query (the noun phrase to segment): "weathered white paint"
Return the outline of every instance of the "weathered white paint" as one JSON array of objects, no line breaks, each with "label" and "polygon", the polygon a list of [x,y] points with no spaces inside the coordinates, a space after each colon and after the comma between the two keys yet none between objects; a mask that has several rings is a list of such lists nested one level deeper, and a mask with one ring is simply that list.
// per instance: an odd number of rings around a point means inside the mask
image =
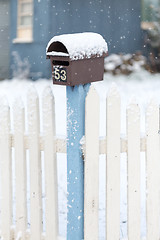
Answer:
[{"label": "weathered white paint", "polygon": [[128,157],[128,236],[129,240],[140,240],[140,235],[141,229],[140,231],[141,225],[140,227],[141,222],[140,215],[141,210],[140,203],[140,149],[140,114],[138,105],[134,103],[132,103],[128,106],[127,111],[127,127],[128,149],[127,153]]},{"label": "weathered white paint", "polygon": [[[56,152],[57,153],[66,153],[67,151],[66,152],[66,147],[67,143],[66,138],[65,136],[57,137],[55,136],[53,140],[53,147],[55,144]],[[29,149],[29,144],[30,136],[28,134],[24,133],[24,147],[26,150]],[[40,151],[44,151],[44,148],[45,136],[41,135],[40,137],[39,135],[39,145]],[[15,148],[15,138],[14,134],[10,134],[11,147]]]},{"label": "weathered white paint", "polygon": [[146,191],[147,199],[147,240],[159,240],[160,236],[159,232],[160,230],[159,226],[160,220],[160,150],[159,133],[158,135],[159,127],[159,108],[157,104],[152,101],[149,105],[147,109],[146,122],[146,143],[147,147],[146,152],[146,169],[147,187]]},{"label": "weathered white paint", "polygon": [[[60,137],[55,136],[53,143],[53,146],[55,143],[56,149],[56,153],[67,153],[66,148],[67,143],[66,138],[65,136],[60,136]],[[99,154],[107,154],[106,143],[106,137],[100,137],[99,140]],[[121,147],[121,153],[127,152],[128,141],[127,140],[125,137],[121,138],[120,137]],[[141,152],[145,152],[146,150],[146,137],[141,137],[140,140],[140,150]],[[24,146],[26,150],[29,149],[29,139],[30,139],[29,135],[25,134],[24,135]],[[40,151],[44,151],[44,143],[45,139],[44,136],[39,136],[40,147]],[[14,147],[14,135],[12,134],[10,134],[11,147]],[[85,153],[85,137],[83,138],[82,149],[83,153]]]},{"label": "weathered white paint", "polygon": [[[88,94],[86,98],[85,119],[85,163],[84,186],[84,240],[90,240],[92,237],[92,240],[98,240],[99,218],[98,220],[99,198],[99,99],[98,95],[93,86],[91,86]],[[94,107],[92,106],[94,102]]]},{"label": "weathered white paint", "polygon": [[58,207],[57,202],[58,198],[57,185],[57,174],[56,153],[56,147],[54,139],[55,137],[55,109],[54,98],[53,96],[50,88],[46,88],[43,94],[43,122],[44,144],[44,151],[45,173],[45,213],[46,229],[45,240],[56,239],[58,234]]},{"label": "weathered white paint", "polygon": [[26,176],[26,156],[24,142],[24,134],[25,130],[24,121],[24,107],[21,99],[17,99],[14,104],[13,109],[14,132],[14,139],[15,159],[15,177],[16,175],[15,182],[16,212],[16,222],[15,220],[16,228],[16,237],[17,239],[20,234],[22,240],[25,240],[25,234],[27,227],[27,214],[26,195],[27,197],[26,188],[27,181]]},{"label": "weathered white paint", "polygon": [[0,103],[0,179],[0,191],[1,195],[0,200],[0,224],[1,234],[3,239],[10,239],[11,235],[10,229],[12,221],[12,190],[11,192],[12,186],[11,182],[12,180],[12,169],[10,140],[9,136],[10,132],[10,110],[6,98],[2,97],[1,96]]},{"label": "weathered white paint", "polygon": [[112,86],[112,87],[107,98],[106,109],[107,107],[106,116],[107,121],[106,132],[107,139],[106,146],[107,151],[106,160],[106,196],[106,239],[108,240],[112,239],[113,240],[118,240],[120,236],[120,147],[121,149],[120,142],[120,97],[118,92],[116,86]]},{"label": "weathered white paint", "polygon": [[39,103],[37,94],[34,88],[32,87],[31,87],[28,92],[27,99],[27,105],[28,127],[28,131],[30,139],[29,140],[29,147],[30,169],[30,221],[31,227],[30,225],[31,235],[31,240],[40,239],[41,239],[42,229],[42,193],[41,172],[41,162],[39,144],[39,125],[40,127],[39,118]]},{"label": "weathered white paint", "polygon": [[[100,137],[99,140],[99,154],[107,154],[107,151],[106,146],[107,142],[106,137]],[[57,139],[56,142],[57,150],[55,151],[60,152],[66,153],[65,152],[65,144],[66,146],[65,140],[59,139]],[[127,152],[128,142],[126,138],[124,136],[123,138],[121,137],[120,139],[121,151],[119,152],[123,153]],[[145,137],[141,137],[140,140],[140,150],[141,152],[145,152],[146,150],[146,139]],[[82,142],[82,150],[85,155],[85,138],[84,136],[81,142]]]}]

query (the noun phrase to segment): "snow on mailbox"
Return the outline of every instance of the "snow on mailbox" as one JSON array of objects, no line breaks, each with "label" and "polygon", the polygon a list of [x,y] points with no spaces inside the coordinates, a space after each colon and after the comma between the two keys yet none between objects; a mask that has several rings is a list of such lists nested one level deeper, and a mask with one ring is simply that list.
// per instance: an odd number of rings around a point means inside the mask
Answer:
[{"label": "snow on mailbox", "polygon": [[104,66],[104,58],[108,53],[108,48],[107,44],[101,35],[96,33],[89,33],[85,32],[87,33],[66,34],[53,37],[49,42],[46,49],[46,56],[50,59],[52,68],[52,73],[53,83],[55,84],[73,86],[81,84],[85,84],[90,82],[99,81],[103,80]]}]

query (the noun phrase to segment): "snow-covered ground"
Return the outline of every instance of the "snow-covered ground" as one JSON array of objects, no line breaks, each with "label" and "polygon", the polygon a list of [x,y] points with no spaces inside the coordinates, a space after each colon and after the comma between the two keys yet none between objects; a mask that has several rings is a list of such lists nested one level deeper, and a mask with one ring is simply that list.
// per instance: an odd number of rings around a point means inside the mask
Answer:
[{"label": "snow-covered ground", "polygon": [[[122,115],[121,128],[121,134],[126,134],[126,107],[133,95],[135,96],[140,107],[141,111],[141,132],[145,132],[145,111],[147,104],[152,97],[156,98],[158,103],[160,103],[160,74],[152,75],[150,73],[141,70],[132,74],[129,76],[113,76],[109,74],[104,74],[104,81],[95,83],[94,85],[98,92],[100,97],[100,136],[105,136],[105,105],[107,92],[114,81],[117,85],[121,95],[121,111]],[[35,82],[28,80],[12,79],[14,80],[5,80],[0,82],[0,95],[7,95],[10,105],[19,94],[26,102],[26,95],[28,87],[33,84],[37,90],[37,91],[40,96],[46,86],[50,85],[53,91],[55,97],[56,113],[56,131],[57,135],[66,135],[66,94],[64,86],[60,86],[52,85],[52,80],[41,79]],[[67,213],[66,204],[66,158],[65,154],[58,154],[58,172],[59,194],[59,206],[60,234],[65,237],[66,229],[66,211]],[[121,237],[126,237],[127,233],[127,209],[126,186],[126,155],[122,153],[121,163],[122,161],[121,178],[122,191],[121,198]],[[105,238],[105,164],[105,158],[102,154],[100,164],[100,212],[100,240],[104,240]],[[142,187],[143,191],[142,198],[142,236],[145,235],[145,187],[145,175],[144,171],[145,161],[144,155],[142,152]]]}]

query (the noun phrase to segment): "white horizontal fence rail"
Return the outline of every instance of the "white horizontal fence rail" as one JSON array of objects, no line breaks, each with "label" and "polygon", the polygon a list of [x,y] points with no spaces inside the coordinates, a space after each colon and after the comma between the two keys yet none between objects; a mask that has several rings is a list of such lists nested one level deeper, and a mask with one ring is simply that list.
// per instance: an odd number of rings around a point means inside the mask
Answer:
[{"label": "white horizontal fence rail", "polygon": [[[127,240],[145,240],[160,240],[160,156],[159,127],[160,123],[159,112],[159,107],[153,102],[147,107],[146,122],[146,132],[145,136],[141,137],[140,132],[140,111],[137,103],[133,102],[128,106],[126,115],[127,119],[126,124],[127,133],[126,137],[120,137],[120,97],[116,87],[113,85],[107,97],[106,112],[106,137],[100,138],[95,134],[95,130],[98,121],[97,116],[93,115],[94,110],[88,108],[94,108],[98,101],[97,97],[92,98],[92,107],[90,103],[90,98],[95,90],[91,88],[86,99],[86,129],[86,135],[83,140],[83,145],[82,149],[85,157],[85,163],[87,170],[86,174],[92,171],[95,176],[94,182],[91,185],[89,177],[85,177],[85,195],[90,195],[95,194],[94,184],[99,178],[96,170],[93,170],[93,165],[98,166],[100,154],[106,154],[106,236],[106,240],[120,240],[120,157],[120,153],[127,152],[127,201],[128,205],[127,210],[127,224],[128,228],[127,235]],[[140,153],[145,151],[146,159],[146,207],[147,205],[146,214],[146,237],[141,238],[141,170]],[[92,232],[92,236],[96,236],[94,239],[98,240],[98,229],[97,215],[92,212],[92,222],[97,225],[93,227],[87,215],[88,212],[91,211],[90,206],[86,204],[84,227],[85,231]],[[94,198],[99,198],[98,190],[94,196]],[[92,146],[93,141],[93,148],[92,150],[87,146]],[[87,234],[84,239],[89,240]],[[92,163],[90,167],[89,166],[88,161]],[[90,127],[88,120],[92,123]],[[95,110],[95,115],[99,112]],[[99,150],[99,154],[97,154],[98,148]],[[89,129],[93,126],[91,131]],[[90,133],[88,137],[88,132]]]},{"label": "white horizontal fence rail", "polygon": [[[57,153],[66,153],[66,140],[65,136],[56,137],[55,135],[55,137],[53,140],[53,146],[55,145],[56,150],[54,151]],[[99,140],[99,154],[105,154],[107,153],[106,146],[106,141],[107,143],[106,137],[100,137]],[[120,137],[120,152],[123,153],[127,152],[127,150],[128,142],[126,137]],[[140,137],[140,152],[145,152],[146,150],[146,137],[142,136],[144,137]],[[29,149],[29,138],[28,134],[25,133],[23,136],[24,140],[24,147],[26,150]],[[41,135],[42,136],[39,136],[39,144],[40,151],[44,151],[44,145],[45,137]],[[9,133],[9,136],[10,146],[14,148],[15,146],[15,136],[13,133]],[[84,154],[85,150],[85,135],[82,140],[82,151]]]}]

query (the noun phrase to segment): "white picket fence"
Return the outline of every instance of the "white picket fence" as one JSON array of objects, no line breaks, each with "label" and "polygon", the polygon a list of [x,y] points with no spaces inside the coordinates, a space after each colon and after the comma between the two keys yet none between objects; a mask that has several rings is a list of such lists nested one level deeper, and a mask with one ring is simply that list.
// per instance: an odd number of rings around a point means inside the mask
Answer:
[{"label": "white picket fence", "polygon": [[146,240],[160,240],[160,140],[159,129],[160,125],[159,106],[153,101],[149,103],[146,113],[146,132],[145,137],[141,137],[140,130],[140,111],[137,103],[132,103],[128,106],[126,115],[127,117],[127,136],[122,138],[120,130],[121,120],[120,97],[116,87],[112,87],[107,97],[106,104],[106,137],[99,141],[99,98],[94,88],[91,88],[86,100],[86,109],[85,142],[84,146],[85,152],[85,233],[85,240],[90,240],[92,235],[92,240],[98,240],[98,211],[99,205],[98,201],[99,191],[99,186],[98,182],[99,176],[99,154],[106,154],[106,240],[116,240],[120,239],[120,153],[127,152],[127,190],[128,188],[127,195],[128,206],[127,210],[128,240],[141,240],[141,208],[140,204],[141,200],[141,181],[140,183],[141,172],[140,153],[145,151],[146,161],[146,234]]},{"label": "white picket fence", "polygon": [[[146,227],[147,231],[146,236],[146,240],[159,240],[160,206],[160,153],[159,130],[159,106],[153,102],[148,105],[146,116],[146,135],[141,138],[140,129],[140,111],[137,103],[131,103],[127,109],[127,136],[122,138],[120,130],[121,121],[120,106],[120,97],[117,89],[113,86],[108,95],[106,105],[106,137],[99,139],[99,108],[100,106],[98,94],[92,86],[86,98],[86,104],[85,135],[83,143],[83,149],[85,157],[85,177],[84,212],[84,240],[99,240],[99,234],[99,154],[106,154],[106,240],[120,240],[120,156],[122,152],[127,152],[128,198],[128,240],[141,240],[141,208],[140,203],[141,189],[140,176],[141,178],[140,159],[140,152],[146,152],[146,183],[147,187],[146,202],[147,210]],[[55,121],[54,98],[50,89],[46,88],[43,94],[42,101],[42,120],[43,131],[40,133],[39,99],[34,89],[30,89],[27,96],[27,109],[25,109],[21,99],[16,100],[11,111],[6,99],[0,98],[0,231],[0,239],[7,240],[56,240],[58,235],[57,188],[57,177],[56,154],[58,152],[66,153],[66,140],[56,139],[55,132]],[[43,210],[42,197],[42,168],[41,157],[42,151],[44,156],[45,208]],[[15,205],[15,216],[12,216],[13,212],[13,205]],[[14,202],[12,195],[14,190],[15,197]],[[13,120],[11,125],[10,115],[12,115]],[[43,217],[45,220],[45,231],[44,226]],[[28,191],[30,194],[28,199],[27,197]]]},{"label": "white picket fence", "polygon": [[[17,99],[14,104],[12,111],[13,119],[13,132],[11,133],[10,128],[11,124],[10,119],[10,108],[5,98],[0,98],[0,196],[0,231],[1,239],[5,240],[44,239],[46,240],[57,239],[58,220],[57,205],[57,177],[56,154],[60,150],[62,144],[62,151],[65,151],[65,145],[63,148],[63,141],[56,140],[55,135],[55,123],[54,100],[51,90],[48,88],[44,91],[42,100],[43,124],[43,135],[40,135],[40,126],[39,103],[38,95],[32,87],[28,92],[27,101],[27,111],[24,107],[21,99]],[[45,234],[43,233],[42,218],[42,189],[42,178],[41,155],[42,150],[44,152],[45,174]],[[14,202],[16,211],[15,213],[14,220],[15,224],[13,226],[13,197],[12,199],[13,187],[15,192],[15,198]],[[28,188],[30,193],[28,204],[27,202]],[[13,179],[13,174],[15,174],[15,182]],[[13,160],[15,166],[13,171]],[[30,226],[28,228],[28,221]]]}]

